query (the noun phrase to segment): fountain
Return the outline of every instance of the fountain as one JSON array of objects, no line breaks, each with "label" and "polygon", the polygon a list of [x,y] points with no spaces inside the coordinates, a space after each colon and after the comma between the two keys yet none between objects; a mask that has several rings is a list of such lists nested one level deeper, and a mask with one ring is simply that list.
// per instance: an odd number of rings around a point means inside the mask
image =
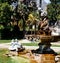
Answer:
[{"label": "fountain", "polygon": [[[39,30],[38,32],[39,32],[38,34],[35,35],[35,37],[40,37],[40,41],[38,45],[40,47],[37,49],[36,50],[31,50],[32,54],[34,55],[34,58],[35,60],[31,60],[31,63],[33,63],[33,61],[38,61],[39,60],[40,62],[37,62],[37,63],[49,63],[50,62],[50,63],[55,63],[55,57],[57,54],[56,52],[50,48],[51,47],[51,41],[55,41],[55,39],[56,39],[56,41],[58,41],[59,35],[56,36],[56,35],[51,35],[52,31],[50,29],[49,30],[46,29],[46,30]],[[37,59],[35,59],[36,56],[38,56],[40,58],[37,60]],[[31,35],[31,37],[34,35]],[[57,39],[56,38],[57,38]]]},{"label": "fountain", "polygon": [[[40,37],[41,42],[38,44],[39,48],[35,50],[33,50],[25,49],[21,51],[17,51],[17,52],[19,56],[28,58],[30,61],[30,63],[50,63],[48,62],[52,63],[55,63],[55,55],[57,55],[57,53],[56,53],[50,48],[51,44],[50,45],[52,37],[50,34],[46,35],[45,33],[45,35],[43,34],[41,35],[36,35]],[[16,53],[15,52],[15,54],[16,54]]]}]

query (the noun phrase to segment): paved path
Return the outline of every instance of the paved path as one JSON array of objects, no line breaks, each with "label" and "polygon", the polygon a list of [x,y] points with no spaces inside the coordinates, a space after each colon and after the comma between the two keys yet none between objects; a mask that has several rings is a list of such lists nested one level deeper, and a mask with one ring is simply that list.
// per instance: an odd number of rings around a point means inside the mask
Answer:
[{"label": "paved path", "polygon": [[[0,46],[0,48],[9,48],[10,44],[11,43],[1,43]],[[37,49],[39,47],[37,46],[22,46],[25,47],[27,49]],[[60,47],[50,47],[56,52],[60,52]],[[28,43],[26,42],[31,43],[31,41],[25,40],[21,40],[18,42],[24,43]],[[50,44],[56,45],[60,45],[60,40],[59,42],[54,42]]]}]

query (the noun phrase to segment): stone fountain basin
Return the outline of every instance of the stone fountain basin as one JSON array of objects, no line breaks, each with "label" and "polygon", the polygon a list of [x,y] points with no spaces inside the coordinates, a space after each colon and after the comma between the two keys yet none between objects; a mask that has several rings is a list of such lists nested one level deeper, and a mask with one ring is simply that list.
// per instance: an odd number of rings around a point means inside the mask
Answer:
[{"label": "stone fountain basin", "polygon": [[60,41],[60,35],[58,36],[52,36],[52,41],[55,42]]},{"label": "stone fountain basin", "polygon": [[51,42],[52,38],[52,36],[40,36],[40,42],[45,42],[43,43],[47,42]]},{"label": "stone fountain basin", "polygon": [[40,42],[55,42],[60,40],[60,36],[52,36],[48,35],[47,37],[47,35],[43,36],[45,35],[40,35]]},{"label": "stone fountain basin", "polygon": [[37,37],[35,38],[39,37],[41,43],[42,42],[55,42],[60,40],[60,35],[56,36],[57,35],[51,36],[53,35],[26,35],[27,39],[29,36],[29,38],[33,37]]}]

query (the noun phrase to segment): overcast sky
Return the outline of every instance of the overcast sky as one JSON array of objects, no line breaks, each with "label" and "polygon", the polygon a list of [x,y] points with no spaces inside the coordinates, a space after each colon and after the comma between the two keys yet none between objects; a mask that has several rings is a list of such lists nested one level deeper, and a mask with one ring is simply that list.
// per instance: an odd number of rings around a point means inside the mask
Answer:
[{"label": "overcast sky", "polygon": [[45,0],[46,3],[50,3],[50,0]]}]

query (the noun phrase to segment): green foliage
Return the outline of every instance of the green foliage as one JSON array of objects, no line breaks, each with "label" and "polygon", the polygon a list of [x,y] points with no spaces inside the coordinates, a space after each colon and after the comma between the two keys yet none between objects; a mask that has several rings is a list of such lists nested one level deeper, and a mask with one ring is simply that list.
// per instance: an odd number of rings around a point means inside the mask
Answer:
[{"label": "green foliage", "polygon": [[4,26],[2,25],[0,25],[0,29],[4,29]]},{"label": "green foliage", "polygon": [[51,1],[52,3],[47,6],[47,10],[49,19],[54,21],[58,21],[56,20],[60,19],[59,17],[60,13],[60,4],[58,2],[54,3],[55,1],[53,3],[53,0]]},{"label": "green foliage", "polygon": [[53,3],[55,3],[60,2],[60,0],[49,0]]},{"label": "green foliage", "polygon": [[10,22],[11,10],[9,5],[6,1],[6,3],[1,3],[0,6],[0,22],[2,22],[3,24],[3,22],[7,24],[9,22]]},{"label": "green foliage", "polygon": [[57,19],[60,20],[60,4],[58,4],[57,9]]},{"label": "green foliage", "polygon": [[11,1],[9,0],[0,0],[0,3],[9,2]]},{"label": "green foliage", "polygon": [[59,14],[57,18],[58,18],[59,21],[60,19],[60,15]]}]

